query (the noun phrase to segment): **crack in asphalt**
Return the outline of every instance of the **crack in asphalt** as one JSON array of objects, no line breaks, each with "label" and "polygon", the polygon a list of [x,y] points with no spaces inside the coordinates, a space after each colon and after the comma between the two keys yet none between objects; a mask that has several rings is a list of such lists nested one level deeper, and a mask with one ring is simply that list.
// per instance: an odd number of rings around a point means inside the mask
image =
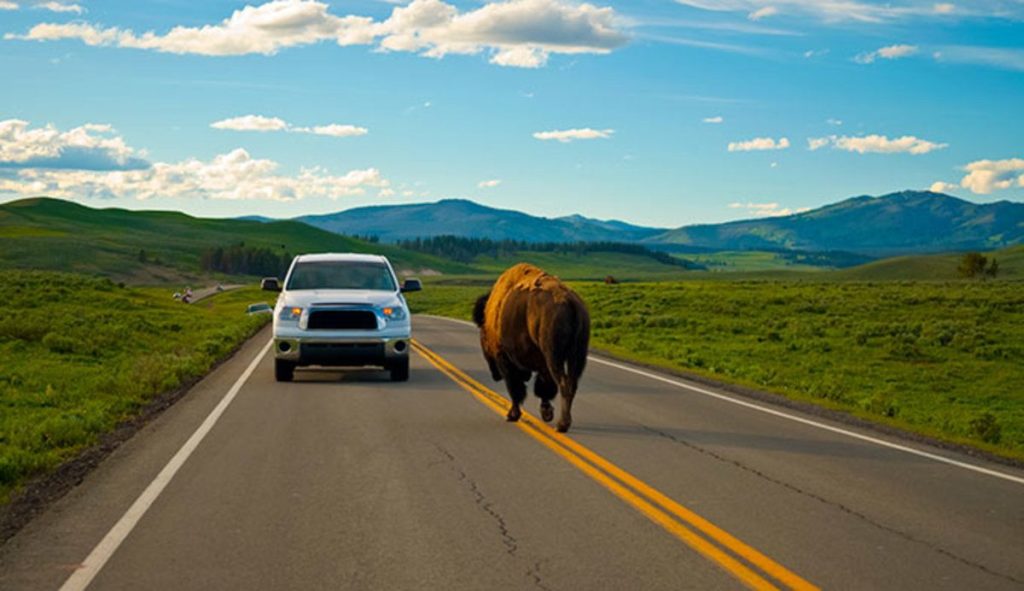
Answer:
[{"label": "crack in asphalt", "polygon": [[[445,459],[430,465],[445,464],[456,474],[458,481],[464,483],[474,498],[474,503],[495,522],[507,554],[516,558],[522,558],[519,554],[519,544],[517,539],[513,536],[503,515],[496,510],[493,502],[489,501],[475,480],[470,477],[457,461],[454,455],[441,445],[434,443],[435,448],[443,455]],[[553,591],[543,583],[540,571],[542,563],[547,559],[542,559],[535,562],[525,573],[537,588],[547,591]]]},{"label": "crack in asphalt", "polygon": [[1024,581],[1016,578],[1012,575],[1002,573],[919,538],[911,534],[877,521],[868,516],[845,505],[831,500],[787,482],[771,476],[757,469],[680,438],[670,433],[645,425],[639,425],[646,431],[708,456],[718,461],[733,465],[764,480],[829,506],[833,507],[874,527],[902,538],[910,542],[921,545],[935,552],[969,567],[979,570],[989,575],[1007,580],[1017,585],[1023,585]]}]

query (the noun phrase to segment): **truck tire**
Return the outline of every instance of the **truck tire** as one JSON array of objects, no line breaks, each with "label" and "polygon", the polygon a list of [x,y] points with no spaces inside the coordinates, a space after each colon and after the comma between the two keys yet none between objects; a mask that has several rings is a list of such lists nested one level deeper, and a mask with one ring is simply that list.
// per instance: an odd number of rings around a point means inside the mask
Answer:
[{"label": "truck tire", "polygon": [[404,382],[409,380],[409,358],[406,356],[400,360],[391,363],[389,367],[390,373],[390,378],[392,382]]},{"label": "truck tire", "polygon": [[294,377],[295,364],[289,361],[277,359],[275,362],[275,377],[277,382],[291,382]]}]

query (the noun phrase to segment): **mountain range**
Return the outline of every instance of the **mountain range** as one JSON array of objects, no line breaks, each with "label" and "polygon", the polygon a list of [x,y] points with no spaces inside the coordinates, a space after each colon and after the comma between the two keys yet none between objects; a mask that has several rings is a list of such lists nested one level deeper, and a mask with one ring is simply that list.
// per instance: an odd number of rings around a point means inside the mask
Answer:
[{"label": "mountain range", "polygon": [[295,218],[300,221],[335,233],[376,237],[385,242],[440,235],[547,242],[604,241],[641,243],[660,250],[777,250],[842,251],[875,256],[967,250],[988,250],[1024,243],[1024,204],[1004,201],[987,204],[972,203],[949,195],[927,191],[904,191],[877,197],[860,196],[794,215],[712,224],[690,225],[675,229],[644,227],[617,221],[601,221],[577,215],[549,219],[512,210],[493,208],[456,198],[423,204],[361,207],[332,214]]},{"label": "mountain range", "polygon": [[665,229],[641,227],[618,221],[600,221],[577,215],[559,218],[544,218],[512,210],[492,208],[464,199],[447,199],[434,203],[360,207],[331,214],[300,217],[296,220],[333,232],[350,235],[375,236],[385,242],[441,235],[536,242],[597,242],[601,241],[636,242],[664,233]]}]

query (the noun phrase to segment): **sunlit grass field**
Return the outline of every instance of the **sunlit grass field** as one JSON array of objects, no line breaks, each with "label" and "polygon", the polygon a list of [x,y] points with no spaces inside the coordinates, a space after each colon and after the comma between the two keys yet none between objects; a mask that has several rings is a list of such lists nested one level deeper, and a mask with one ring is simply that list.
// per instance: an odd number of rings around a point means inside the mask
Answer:
[{"label": "sunlit grass field", "polygon": [[[1018,282],[882,283],[830,282],[704,281],[619,284],[572,283],[591,307],[593,346],[626,358],[780,394],[949,441],[968,444],[1005,456],[1024,460],[1024,302],[1024,285]],[[409,298],[413,311],[469,319],[473,298],[488,290],[486,285],[431,285]]]},{"label": "sunlit grass field", "polygon": [[0,503],[4,503],[17,485],[58,465],[140,410],[153,396],[170,391],[205,373],[267,322],[269,316],[249,317],[244,313],[248,303],[267,300],[265,294],[252,288],[226,292],[189,306],[172,300],[170,290],[125,288],[104,279],[45,272],[0,271],[0,380]]}]

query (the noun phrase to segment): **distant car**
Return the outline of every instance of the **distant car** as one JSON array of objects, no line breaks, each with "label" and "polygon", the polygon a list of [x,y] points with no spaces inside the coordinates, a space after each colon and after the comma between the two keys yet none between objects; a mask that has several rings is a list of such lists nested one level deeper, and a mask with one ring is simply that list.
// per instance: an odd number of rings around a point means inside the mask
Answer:
[{"label": "distant car", "polygon": [[257,304],[252,304],[247,307],[247,315],[268,314],[273,314],[273,308],[269,304],[265,303],[255,303]]},{"label": "distant car", "polygon": [[296,257],[292,262],[282,287],[276,278],[264,278],[261,283],[264,290],[280,292],[274,312],[273,327],[276,380],[285,382],[293,380],[296,367],[315,366],[378,366],[389,370],[392,381],[408,381],[411,328],[410,313],[403,294],[421,290],[421,282],[410,278],[401,286],[387,257],[362,254],[310,254]]}]

